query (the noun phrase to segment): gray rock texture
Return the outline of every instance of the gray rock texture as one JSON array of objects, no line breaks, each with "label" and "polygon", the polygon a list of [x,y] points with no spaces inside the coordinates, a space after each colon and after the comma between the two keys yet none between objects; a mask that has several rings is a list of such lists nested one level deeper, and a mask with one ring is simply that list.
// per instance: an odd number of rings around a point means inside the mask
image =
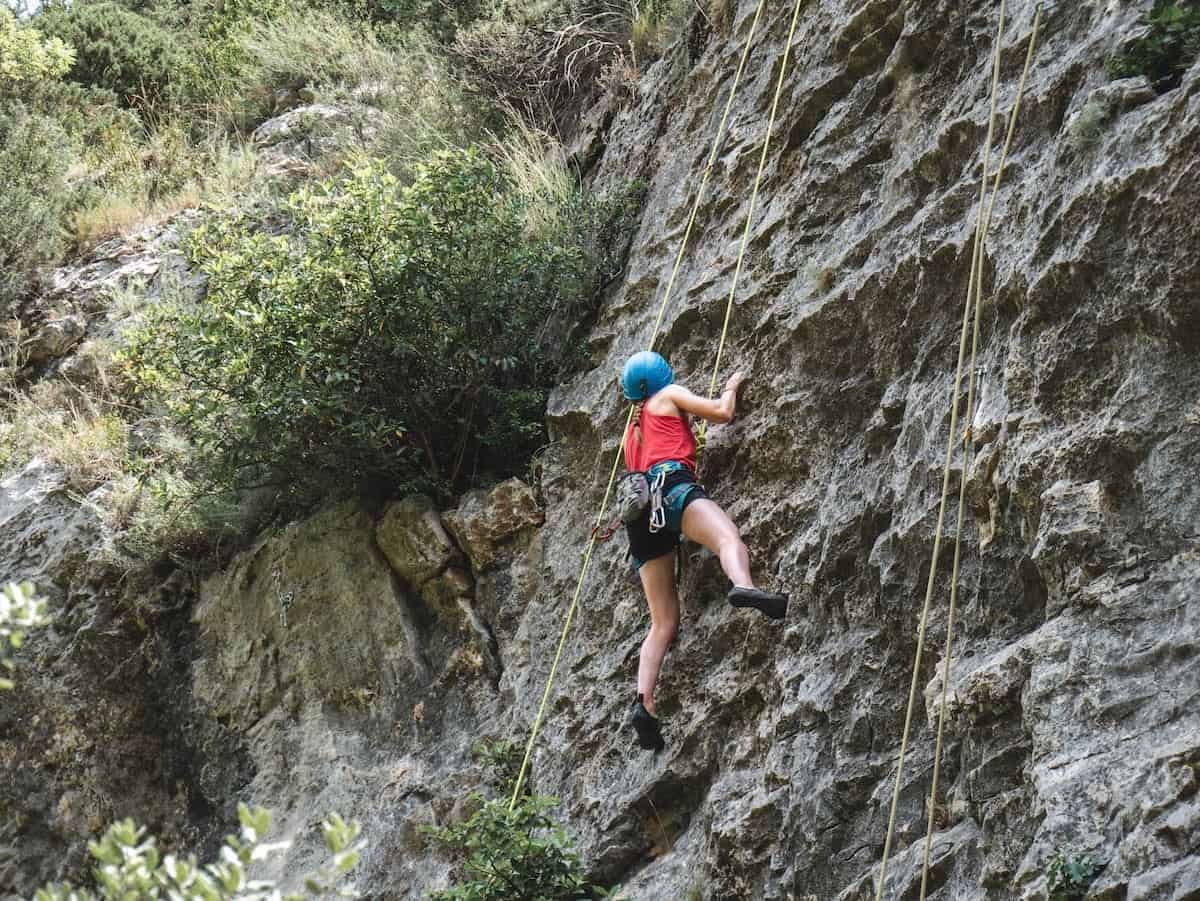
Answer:
[{"label": "gray rock texture", "polygon": [[289,110],[264,122],[253,131],[252,138],[269,176],[303,176],[313,173],[313,163],[326,154],[358,145],[365,145],[379,130],[380,112],[364,103],[352,102],[335,104],[312,102]]},{"label": "gray rock texture", "polygon": [[[701,472],[709,492],[739,523],[759,578],[793,596],[785,623],[728,607],[717,561],[685,544],[681,632],[663,670],[659,701],[668,748],[654,757],[635,749],[626,722],[648,613],[619,538],[598,547],[532,764],[532,787],[555,797],[596,881],[621,882],[630,899],[873,899],[936,520],[988,97],[995,4],[976,1],[805,3],[721,370],[750,376],[737,420],[711,430]],[[120,589],[70,562],[87,556],[88,539],[57,538],[39,550],[30,530],[88,530],[86,518],[34,470],[0,486],[6,528],[2,562],[15,577],[47,575],[62,615],[22,674],[25,701],[0,700],[0,760],[19,780],[3,799],[20,817],[20,859],[0,876],[0,889],[26,893],[45,876],[77,871],[88,830],[133,806],[173,840],[211,841],[239,797],[274,807],[299,865],[317,849],[312,827],[330,807],[356,813],[370,841],[359,881],[375,899],[413,898],[448,881],[448,862],[428,846],[418,827],[465,817],[482,774],[468,753],[478,739],[524,740],[536,710],[625,415],[612,390],[615,369],[647,340],[754,6],[731,2],[726,33],[708,33],[697,17],[687,41],[645,73],[629,98],[605,101],[582,121],[573,151],[600,189],[638,175],[650,186],[626,276],[605,304],[592,337],[595,366],[553,394],[548,413],[554,438],[534,487],[512,481],[441,513],[417,497],[375,511],[344,504],[266,536],[202,584],[164,573],[154,626],[141,633]],[[951,496],[965,478],[968,509],[930,888],[938,901],[1045,898],[1045,867],[1057,849],[1105,862],[1088,899],[1170,901],[1200,898],[1200,349],[1199,221],[1200,67],[1161,97],[1137,80],[1109,84],[1104,66],[1150,5],[1083,2],[1049,6],[987,251],[977,407],[965,460],[955,456]],[[770,3],[659,345],[691,388],[706,389],[791,5]],[[916,899],[940,690],[951,550],[941,557],[885,898]],[[1034,9],[1015,3],[1004,40],[1002,110],[1011,105]]]}]

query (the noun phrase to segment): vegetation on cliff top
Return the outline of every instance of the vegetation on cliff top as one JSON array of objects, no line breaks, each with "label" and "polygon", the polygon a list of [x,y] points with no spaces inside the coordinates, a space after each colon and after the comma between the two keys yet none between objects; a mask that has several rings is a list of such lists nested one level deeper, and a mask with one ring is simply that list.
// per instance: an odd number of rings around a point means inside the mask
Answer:
[{"label": "vegetation on cliff top", "polygon": [[[167,553],[181,563],[330,492],[420,489],[446,495],[522,470],[544,440],[543,412],[547,390],[583,357],[582,337],[605,286],[620,270],[639,204],[637,185],[600,198],[583,187],[554,134],[558,118],[598,90],[624,90],[642,67],[680,37],[697,12],[682,0],[559,0],[531,5],[507,1],[241,0],[53,0],[19,20],[5,9],[0,26],[0,172],[7,189],[0,205],[8,227],[0,238],[0,311],[5,319],[1,373],[0,463],[10,470],[38,454],[67,468],[73,490],[90,496],[122,538],[113,546],[124,565],[141,566]],[[113,237],[172,219],[183,210],[198,210],[201,226],[186,244],[211,286],[201,302],[165,283],[162,301],[146,302],[136,281],[98,298],[110,319],[153,322],[155,338],[143,330],[123,367],[115,362],[130,331],[88,340],[74,352],[90,376],[83,381],[30,354],[30,303],[43,294],[49,266]],[[284,161],[253,134],[260,124],[291,109],[299,113],[294,161]],[[373,281],[351,257],[363,245],[354,225],[383,229],[387,271]],[[333,134],[308,110],[337,109],[346,127]],[[263,333],[298,329],[295,346],[257,342]],[[405,215],[382,211],[395,200]]]},{"label": "vegetation on cliff top", "polygon": [[387,493],[406,486],[442,495],[518,471],[546,438],[542,422],[547,393],[585,354],[583,338],[601,289],[622,267],[633,204],[572,191],[553,207],[553,220],[529,218],[537,198],[519,190],[502,169],[475,150],[438,152],[411,170],[406,185],[378,162],[360,161],[345,176],[299,190],[273,214],[287,222],[282,234],[272,235],[244,216],[215,221],[193,232],[189,245],[192,262],[209,277],[206,302],[198,307],[156,309],[125,355],[136,383],[162,400],[195,451],[197,465],[219,488],[263,487],[316,494],[370,484]]}]

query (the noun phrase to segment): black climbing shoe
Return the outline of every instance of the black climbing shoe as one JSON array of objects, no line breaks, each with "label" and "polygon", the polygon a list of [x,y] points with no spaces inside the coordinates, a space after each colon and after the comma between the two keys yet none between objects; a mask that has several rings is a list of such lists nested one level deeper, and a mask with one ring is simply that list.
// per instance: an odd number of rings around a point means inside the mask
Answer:
[{"label": "black climbing shoe", "polygon": [[768,592],[757,589],[742,587],[734,587],[729,591],[727,598],[730,604],[736,607],[754,607],[772,619],[783,619],[786,613],[788,602],[788,596],[783,594]]},{"label": "black climbing shoe", "polygon": [[665,745],[660,730],[659,720],[647,711],[642,701],[643,696],[639,693],[632,717],[632,723],[637,733],[638,743],[641,748],[646,750],[661,751]]}]

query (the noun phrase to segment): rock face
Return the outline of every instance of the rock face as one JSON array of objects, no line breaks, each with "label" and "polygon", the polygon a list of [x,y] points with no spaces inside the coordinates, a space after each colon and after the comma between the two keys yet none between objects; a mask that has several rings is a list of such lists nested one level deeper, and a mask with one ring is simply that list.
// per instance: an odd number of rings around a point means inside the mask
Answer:
[{"label": "rock face", "polygon": [[[659,699],[668,747],[655,757],[635,749],[626,722],[647,612],[620,539],[599,546],[532,764],[532,787],[563,799],[561,812],[597,881],[620,881],[630,899],[873,899],[933,542],[986,113],[995,8],[985,2],[868,3],[804,4],[722,369],[750,376],[737,421],[710,431],[701,477],[741,528],[760,579],[792,594],[790,617],[781,625],[727,606],[717,561],[686,544],[681,633],[664,667]],[[967,514],[929,897],[944,901],[1042,898],[1055,850],[1104,862],[1088,898],[1171,901],[1200,897],[1200,483],[1200,294],[1197,162],[1200,157],[1200,68],[1161,97],[1137,80],[1108,84],[1103,67],[1149,4],[1071,3],[1049,8],[987,246],[977,408],[966,455],[955,455],[950,496],[966,480]],[[425,844],[418,826],[464,816],[464,795],[481,780],[467,753],[477,739],[524,740],[535,713],[624,418],[611,389],[612,371],[647,341],[754,5],[731,2],[726,36],[702,30],[647,72],[623,107],[593,110],[575,148],[597,187],[642,176],[650,190],[625,279],[605,305],[593,336],[596,366],[556,392],[548,410],[555,439],[536,491],[512,482],[441,513],[414,497],[375,512],[338,506],[261,541],[218,576],[167,593],[186,614],[163,676],[148,669],[120,698],[121,710],[159,710],[176,698],[165,739],[127,719],[119,727],[37,676],[68,712],[32,730],[33,700],[3,721],[5,762],[66,743],[144,740],[143,756],[175,767],[117,778],[112,756],[22,762],[26,831],[38,840],[8,884],[26,893],[37,878],[78,867],[84,827],[50,813],[94,797],[97,822],[122,808],[110,800],[136,788],[155,825],[210,837],[239,796],[273,807],[296,845],[289,863],[301,867],[315,846],[309,827],[330,807],[355,812],[371,842],[360,880],[375,898],[413,898],[446,882],[446,862]],[[659,345],[689,387],[706,388],[790,14],[787,4],[769,4]],[[917,898],[941,679],[951,549],[946,547],[938,572],[885,898]],[[1034,6],[1016,4],[1004,40],[1002,110],[1012,103]],[[48,642],[66,671],[85,673],[99,634],[86,620]],[[14,576],[34,570],[7,550]]]},{"label": "rock face", "polygon": [[[752,382],[738,422],[711,431],[703,469],[709,491],[740,525],[762,579],[793,593],[793,610],[782,629],[723,607],[716,562],[695,554],[683,582],[683,630],[662,674],[668,750],[646,763],[609,732],[627,705],[643,618],[637,589],[620,579],[616,549],[606,547],[568,653],[571,666],[535,768],[538,789],[563,795],[598,871],[640,898],[873,898],[937,509],[986,109],[994,4],[806,4],[740,286],[722,375],[742,368]],[[969,504],[930,897],[961,899],[1041,898],[1046,864],[1057,848],[1106,862],[1089,898],[1186,898],[1198,892],[1195,769],[1200,759],[1197,490],[1190,475],[1200,457],[1200,310],[1191,189],[1177,180],[1194,167],[1200,136],[1200,71],[1160,98],[1138,81],[1105,84],[1104,65],[1142,10],[1080,3],[1048,10],[987,252],[977,411],[967,460],[954,463],[952,498],[965,477]],[[624,412],[612,403],[609,373],[648,338],[753,5],[740,3],[727,41],[712,40],[688,70],[611,117],[591,178],[603,186],[637,172],[652,185],[627,276],[596,328],[597,368],[554,396],[549,415],[566,447],[548,485],[547,556],[562,597],[581,546]],[[659,346],[694,390],[707,383],[786,30],[787,4],[774,7],[742,89]],[[950,551],[943,556],[920,679],[929,709],[917,718],[900,798],[897,844],[885,898],[917,897],[940,676]],[[1002,111],[1012,104],[1034,8],[1017,6],[1004,38]]]},{"label": "rock face", "polygon": [[109,530],[91,506],[72,496],[66,474],[37,460],[0,483],[0,554],[5,578],[30,579],[49,600],[54,619],[27,642],[16,676],[17,689],[0,696],[0,819],[6,824],[0,846],[0,895],[31,896],[35,887],[54,877],[78,879],[88,871],[87,843],[117,819],[134,816],[160,834],[167,846],[211,847],[227,824],[227,810],[218,810],[195,788],[201,768],[238,769],[242,751],[217,724],[200,725],[190,716],[190,633],[185,616],[195,597],[182,574],[166,577],[159,585],[130,584],[120,591],[122,576],[107,553]]}]

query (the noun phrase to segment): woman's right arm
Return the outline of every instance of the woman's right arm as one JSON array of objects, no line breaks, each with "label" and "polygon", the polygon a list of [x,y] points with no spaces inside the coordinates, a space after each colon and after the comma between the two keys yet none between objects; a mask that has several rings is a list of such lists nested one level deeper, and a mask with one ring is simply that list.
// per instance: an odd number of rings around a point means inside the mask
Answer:
[{"label": "woman's right arm", "polygon": [[670,391],[669,397],[681,411],[687,412],[714,423],[728,423],[733,417],[736,410],[736,391],[745,377],[739,372],[731,376],[721,394],[715,399],[700,397],[681,385],[673,385],[664,390]]}]

